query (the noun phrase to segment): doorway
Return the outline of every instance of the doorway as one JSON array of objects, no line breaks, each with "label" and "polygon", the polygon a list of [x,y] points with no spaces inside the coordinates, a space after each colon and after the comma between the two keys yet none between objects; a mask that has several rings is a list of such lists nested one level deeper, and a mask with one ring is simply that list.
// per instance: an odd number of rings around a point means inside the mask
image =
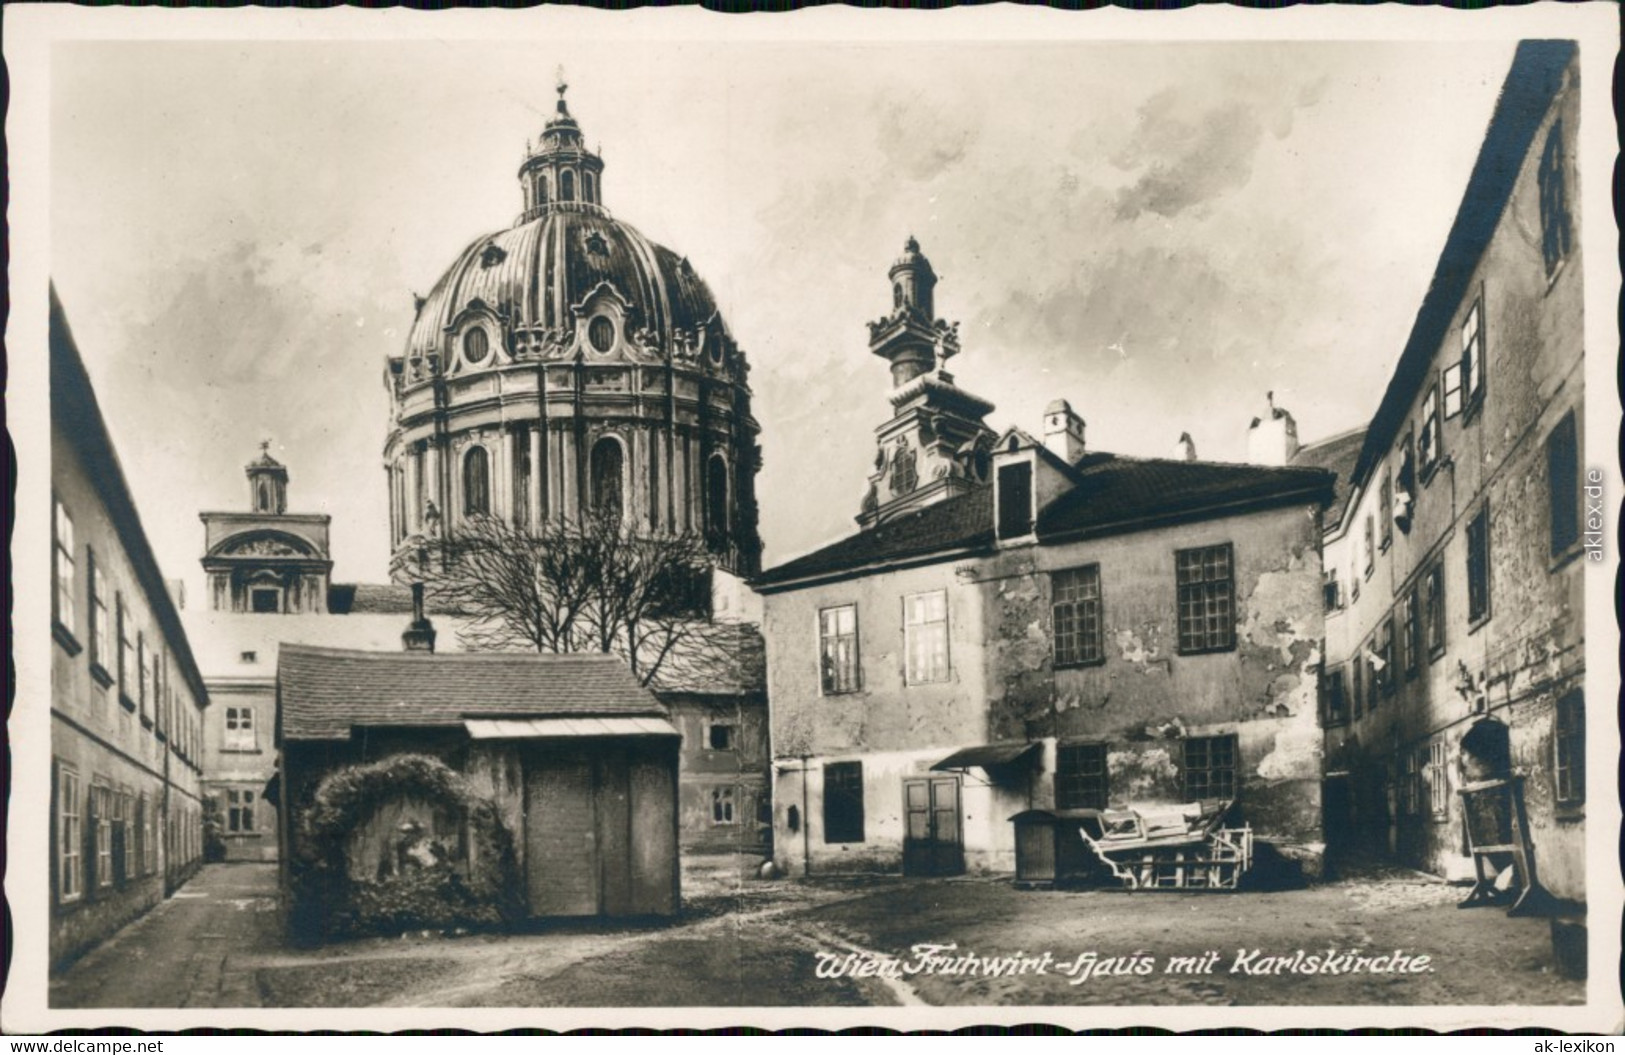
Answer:
[{"label": "doorway", "polygon": [[965,872],[960,805],[960,782],[957,776],[934,775],[904,778],[905,830],[903,868],[905,875],[955,875]]}]

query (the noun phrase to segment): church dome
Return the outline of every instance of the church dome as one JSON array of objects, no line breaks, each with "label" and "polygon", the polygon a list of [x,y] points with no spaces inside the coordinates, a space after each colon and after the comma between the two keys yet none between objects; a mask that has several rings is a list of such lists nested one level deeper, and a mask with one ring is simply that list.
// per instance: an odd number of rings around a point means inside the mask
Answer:
[{"label": "church dome", "polygon": [[609,214],[602,202],[603,159],[584,145],[579,125],[566,107],[562,83],[557,111],[518,168],[523,208],[514,225],[471,241],[425,297],[419,297],[402,355],[390,357],[386,378],[394,408],[384,454],[390,483],[394,575],[410,579],[412,562],[454,540],[460,525],[480,516],[500,517],[527,528],[570,522],[610,508],[641,531],[700,533],[724,567],[748,576],[760,568],[754,478],[760,464],[745,358],[727,329],[708,288],[686,259]]}]

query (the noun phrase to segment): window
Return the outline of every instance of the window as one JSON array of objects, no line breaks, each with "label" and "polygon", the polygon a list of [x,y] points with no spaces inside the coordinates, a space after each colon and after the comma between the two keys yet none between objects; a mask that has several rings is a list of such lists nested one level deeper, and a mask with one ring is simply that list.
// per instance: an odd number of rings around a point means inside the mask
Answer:
[{"label": "window", "polygon": [[1414,589],[1407,593],[1401,604],[1401,646],[1403,650],[1403,668],[1408,679],[1415,676],[1419,670],[1422,651],[1422,624],[1418,592]]},{"label": "window", "polygon": [[1460,366],[1463,410],[1471,411],[1481,399],[1484,386],[1484,341],[1482,323],[1482,299],[1480,295],[1469,310],[1462,326],[1462,349]]},{"label": "window", "polygon": [[1106,756],[1106,745],[1099,743],[1063,744],[1057,746],[1056,771],[1054,781],[1056,809],[1105,809],[1108,799]]},{"label": "window", "polygon": [[711,723],[707,729],[707,742],[709,749],[721,751],[733,750],[735,746],[735,736],[736,728],[733,724],[719,723]]},{"label": "window", "polygon": [[1186,654],[1232,650],[1235,644],[1232,546],[1227,544],[1176,552],[1176,573],[1179,621],[1179,653]]},{"label": "window", "polygon": [[622,498],[623,453],[619,440],[605,436],[596,441],[591,450],[590,459],[590,492],[593,512],[600,516],[613,519],[620,516],[623,505]]},{"label": "window", "polygon": [[57,805],[58,815],[57,836],[58,890],[59,900],[65,902],[76,900],[83,895],[83,834],[81,812],[79,775],[75,767],[59,762],[57,773]]},{"label": "window", "polygon": [[115,601],[118,642],[117,673],[121,700],[128,705],[133,706],[130,696],[134,674],[131,669],[132,653],[130,619],[121,595],[117,595]]},{"label": "window", "polygon": [[560,197],[562,201],[571,202],[575,201],[575,177],[573,171],[565,170],[560,175]]},{"label": "window", "polygon": [[1383,696],[1391,696],[1395,694],[1397,686],[1396,672],[1394,662],[1394,634],[1395,624],[1393,618],[1388,618],[1381,626],[1377,639],[1377,656],[1380,682]]},{"label": "window", "polygon": [[139,693],[137,698],[139,713],[144,720],[150,720],[150,708],[153,697],[153,657],[145,643],[144,633],[137,632],[137,661],[139,681]]},{"label": "window", "polygon": [[733,825],[735,821],[735,789],[731,786],[714,787],[711,792],[711,819],[713,825]]},{"label": "window", "polygon": [[1490,607],[1490,571],[1487,503],[1468,524],[1466,533],[1467,549],[1468,611],[1469,623],[1477,624],[1488,616]]},{"label": "window", "polygon": [[1583,802],[1585,797],[1585,732],[1583,692],[1575,690],[1557,700],[1554,721],[1554,779],[1556,800],[1561,803],[1577,804]]},{"label": "window", "polygon": [[1425,773],[1430,811],[1435,817],[1442,818],[1448,813],[1449,794],[1446,744],[1442,741],[1435,741],[1428,746],[1428,759]]},{"label": "window", "polygon": [[1380,524],[1380,533],[1379,544],[1382,551],[1386,551],[1392,544],[1393,534],[1393,513],[1394,509],[1392,473],[1385,469],[1380,488],[1377,514]]},{"label": "window", "polygon": [[707,505],[709,529],[718,536],[725,537],[730,533],[730,524],[728,494],[728,465],[721,454],[713,454],[707,463]]},{"label": "window", "polygon": [[463,355],[466,361],[472,364],[477,364],[483,361],[489,353],[489,338],[484,328],[476,326],[466,331],[463,337],[462,345]]},{"label": "window", "polygon": [[592,318],[588,325],[588,341],[595,351],[601,353],[607,353],[614,347],[616,339],[616,328],[614,323],[608,316],[598,315]]},{"label": "window", "polygon": [[1352,701],[1353,717],[1357,719],[1364,713],[1364,680],[1363,676],[1364,664],[1364,658],[1357,652],[1351,665],[1352,681],[1352,688],[1351,697]]},{"label": "window", "polygon": [[1361,578],[1359,574],[1357,563],[1351,565],[1348,585],[1349,599],[1351,603],[1357,601],[1361,594]]},{"label": "window", "polygon": [[257,652],[252,650],[240,652],[240,662],[247,664],[253,664],[257,662]]},{"label": "window", "polygon": [[1441,452],[1440,421],[1439,417],[1437,388],[1430,386],[1424,398],[1421,413],[1421,421],[1418,431],[1418,454],[1420,469],[1426,479],[1437,467]]},{"label": "window", "polygon": [[60,501],[56,501],[54,507],[53,530],[54,569],[53,616],[56,625],[68,635],[64,644],[74,645],[73,650],[78,651],[72,635],[76,624],[75,599],[75,548],[73,523],[65,507]]},{"label": "window", "polygon": [[915,451],[908,444],[906,438],[902,438],[894,449],[891,457],[890,490],[893,496],[908,494],[915,490],[918,484],[917,460]]},{"label": "window", "polygon": [[1444,648],[1445,616],[1443,566],[1437,562],[1426,573],[1423,580],[1426,643],[1430,658],[1436,658]]},{"label": "window", "polygon": [[1235,735],[1217,736],[1184,740],[1182,775],[1184,794],[1187,799],[1218,798],[1234,798],[1236,793],[1236,767],[1237,739]]},{"label": "window", "polygon": [[87,581],[90,606],[89,634],[90,660],[92,672],[98,682],[105,686],[111,680],[105,666],[112,661],[108,603],[107,605],[105,574],[96,561],[94,551],[87,548],[86,561]]},{"label": "window", "polygon": [[254,707],[227,707],[225,711],[225,722],[222,747],[226,750],[235,751],[254,751],[257,747],[254,718]]},{"label": "window", "polygon": [[906,685],[946,681],[949,677],[946,591],[939,590],[905,597],[905,625]]},{"label": "window", "polygon": [[1400,444],[1400,465],[1396,491],[1391,512],[1395,525],[1403,532],[1408,533],[1411,525],[1416,491],[1416,476],[1415,445],[1412,433],[1407,430]]},{"label": "window", "polygon": [[1344,604],[1337,568],[1329,568],[1323,574],[1323,602],[1326,612],[1341,610]]},{"label": "window", "polygon": [[513,430],[511,448],[514,454],[512,469],[511,500],[513,522],[517,526],[525,526],[529,524],[530,480],[532,475],[531,454],[531,434],[526,426],[518,426]]},{"label": "window", "polygon": [[824,767],[824,838],[826,843],[852,843],[865,841],[862,762],[827,763]]},{"label": "window", "polygon": [[128,880],[134,873],[134,855],[131,843],[131,823],[133,816],[133,797],[128,789],[119,789],[113,796],[114,812],[113,853],[115,870],[119,881]]},{"label": "window", "polygon": [[1546,441],[1550,519],[1550,549],[1553,556],[1562,555],[1580,539],[1580,473],[1575,415],[1571,410],[1559,421]]},{"label": "window", "polygon": [[1559,119],[1552,124],[1545,142],[1540,170],[1538,175],[1543,255],[1547,276],[1553,275],[1569,251],[1571,239],[1570,215],[1567,200],[1563,132],[1562,123]]},{"label": "window", "polygon": [[1401,759],[1401,778],[1400,782],[1401,802],[1401,811],[1404,815],[1413,816],[1419,812],[1422,799],[1422,783],[1423,779],[1420,753],[1425,750],[1425,746],[1405,751]]},{"label": "window", "polygon": [[1444,369],[1442,377],[1443,405],[1443,415],[1445,420],[1449,420],[1459,414],[1463,406],[1462,389],[1462,370],[1460,362],[1448,366]]},{"label": "window", "polygon": [[487,515],[490,511],[489,467],[489,455],[483,446],[474,446],[469,449],[463,460],[463,501],[464,513],[468,516]]},{"label": "window", "polygon": [[1025,537],[1033,532],[1032,495],[1032,465],[1026,461],[999,467],[997,477],[998,493],[998,537],[1002,539]]},{"label": "window", "polygon": [[255,613],[266,614],[278,613],[281,608],[281,590],[274,588],[259,587],[250,590],[250,603],[251,611]]},{"label": "window", "polygon": [[1359,660],[1366,669],[1365,686],[1367,695],[1365,705],[1368,712],[1374,713],[1379,707],[1381,687],[1381,673],[1374,648],[1375,637],[1367,641],[1361,648]]},{"label": "window", "polygon": [[103,784],[93,783],[91,791],[92,820],[95,825],[95,882],[98,887],[110,887],[113,882],[113,794],[111,788]]},{"label": "window", "polygon": [[1375,547],[1375,527],[1373,514],[1368,513],[1364,519],[1363,544],[1363,566],[1364,574],[1368,579],[1374,571]]},{"label": "window", "polygon": [[1104,661],[1102,603],[1098,564],[1056,572],[1051,577],[1055,665],[1059,667],[1098,663]]},{"label": "window", "polygon": [[227,830],[232,833],[245,834],[254,832],[254,792],[249,789],[227,789]]},{"label": "window", "polygon": [[594,182],[593,175],[589,172],[582,173],[582,191],[583,201],[592,202],[594,198]]},{"label": "window", "polygon": [[1326,678],[1326,702],[1325,723],[1329,725],[1340,724],[1347,720],[1347,703],[1344,671],[1340,668],[1327,672]]},{"label": "window", "polygon": [[821,609],[819,616],[821,683],[823,695],[854,692],[859,686],[858,646],[855,604]]}]

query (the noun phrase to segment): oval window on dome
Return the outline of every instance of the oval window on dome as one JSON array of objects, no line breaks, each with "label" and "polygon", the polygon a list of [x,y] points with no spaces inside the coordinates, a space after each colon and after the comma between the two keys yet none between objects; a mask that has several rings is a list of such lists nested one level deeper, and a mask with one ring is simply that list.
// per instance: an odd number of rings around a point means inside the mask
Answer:
[{"label": "oval window on dome", "polygon": [[588,328],[588,338],[592,347],[599,353],[608,353],[614,345],[616,338],[616,328],[614,322],[606,316],[599,315],[593,318],[590,322]]},{"label": "oval window on dome", "polygon": [[463,339],[463,355],[466,361],[473,364],[481,363],[489,355],[489,346],[488,337],[484,329],[480,327],[473,327],[465,333]]}]

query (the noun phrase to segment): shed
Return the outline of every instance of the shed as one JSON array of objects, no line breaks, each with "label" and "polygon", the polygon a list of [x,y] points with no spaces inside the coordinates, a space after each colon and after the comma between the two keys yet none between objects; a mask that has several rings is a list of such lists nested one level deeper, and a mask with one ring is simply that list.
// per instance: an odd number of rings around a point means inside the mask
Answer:
[{"label": "shed", "polygon": [[[310,808],[323,778],[342,769],[405,755],[431,756],[455,771],[482,801],[489,801],[512,843],[523,890],[510,892],[531,917],[671,915],[679,908],[677,783],[679,738],[666,709],[617,658],[609,655],[435,654],[427,651],[367,652],[285,645],[278,656],[276,737],[283,756],[280,796],[290,809],[284,831],[284,881],[310,857],[296,843],[312,838],[301,818]],[[445,841],[423,860],[447,858],[472,865],[473,843],[444,803],[431,803],[404,792],[367,805],[345,838],[346,871],[354,882],[387,881],[394,832],[430,832]]]}]

